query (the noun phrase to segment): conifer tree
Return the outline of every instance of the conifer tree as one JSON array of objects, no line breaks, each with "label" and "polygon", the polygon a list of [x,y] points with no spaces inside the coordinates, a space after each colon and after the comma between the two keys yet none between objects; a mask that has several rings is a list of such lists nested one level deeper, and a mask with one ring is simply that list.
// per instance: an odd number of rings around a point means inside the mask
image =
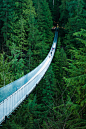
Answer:
[{"label": "conifer tree", "polygon": [[[85,15],[84,15],[86,10],[84,9],[85,5],[85,4],[83,0],[76,0],[78,1],[74,0],[73,1],[69,0],[71,1],[65,1],[65,11],[66,9],[68,14],[65,16],[69,16],[68,17],[65,24],[66,33],[65,37],[64,44],[66,44],[66,48],[72,48],[70,47],[75,46],[77,49],[80,45],[80,43],[78,40],[77,43],[74,37],[73,38],[73,33],[80,30],[82,28],[86,28],[85,23],[85,18],[84,20]],[[64,4],[61,5],[61,10],[63,6],[64,9]],[[62,20],[62,17],[61,18]]]},{"label": "conifer tree", "polygon": [[1,29],[1,33],[3,36],[3,38],[1,39],[3,39],[1,44],[2,44],[3,47],[2,47],[5,52],[8,52],[8,47],[7,44],[8,46],[8,41],[10,37],[10,36],[12,33],[13,28],[10,23],[10,22],[14,21],[13,22],[15,21],[12,20],[14,16],[13,5],[14,5],[12,1],[13,0],[7,0],[9,1],[6,0],[4,1],[2,1],[0,7],[1,11],[0,12],[0,19],[2,24]]},{"label": "conifer tree", "polygon": [[60,8],[60,18],[59,20],[63,26],[64,25],[67,23],[69,16],[66,4],[67,0],[61,0],[61,4],[59,8]]},{"label": "conifer tree", "polygon": [[[63,68],[63,67],[67,66],[67,57],[65,52],[63,48],[62,46],[61,48],[61,43],[59,38],[58,43],[57,50],[55,54],[54,62],[53,67],[54,65],[53,69],[55,74],[56,84],[56,89],[57,93],[56,91],[57,96],[56,94],[57,98],[56,99],[58,100],[58,101],[56,101],[57,104],[58,102],[59,101],[59,105],[60,104],[60,100],[62,104],[62,100],[61,99],[57,99],[58,98],[60,97],[64,90],[65,89],[64,76],[66,76],[66,74]],[[63,99],[67,99],[66,98],[65,94]]]},{"label": "conifer tree", "polygon": [[[83,30],[83,28],[80,32],[76,32],[74,35],[78,36],[80,38],[76,38],[81,42],[82,45],[83,43],[83,48],[78,49],[78,50],[74,48],[73,48],[70,50],[73,55],[72,60],[67,61],[69,62],[69,68],[65,68],[65,70],[69,73],[69,77],[67,78],[65,78],[65,80],[67,84],[67,90],[69,91],[68,96],[68,100],[67,104],[71,105],[70,106],[70,109],[72,116],[68,122],[67,121],[67,125],[70,129],[70,127],[73,122],[73,124],[71,128],[79,128],[77,127],[85,128],[86,123],[85,119],[86,115],[86,107],[85,109],[86,105],[85,106],[86,102],[86,95],[85,91],[86,87],[86,70],[85,72],[86,66],[86,40],[85,42],[86,34],[86,30]],[[76,123],[74,122],[75,120],[76,122]],[[77,122],[76,120],[77,118]]]},{"label": "conifer tree", "polygon": [[48,70],[46,74],[41,81],[37,87],[35,92],[37,96],[37,103],[39,106],[38,110],[41,112],[39,112],[39,116],[38,120],[40,118],[39,122],[41,127],[41,128],[45,128],[44,127],[43,121],[48,122],[48,119],[51,119],[49,118],[53,119],[53,112],[52,110],[54,102],[53,102],[55,94],[55,88],[56,90],[55,86],[55,82],[54,78],[55,80],[54,74],[52,69],[52,65]]},{"label": "conifer tree", "polygon": [[38,28],[43,35],[44,32],[45,35],[41,38],[44,39],[45,37],[45,43],[50,43],[52,39],[52,34],[50,30],[51,30],[52,24],[52,19],[48,4],[46,1],[47,0],[40,1],[42,0],[39,0],[37,3],[36,0],[33,0],[34,5],[37,13],[37,23],[39,26],[39,28]]},{"label": "conifer tree", "polygon": [[8,58],[6,57],[4,52],[0,54],[0,87],[2,87],[11,82],[12,82],[13,78],[12,74],[11,76],[10,66],[10,62],[8,62]]},{"label": "conifer tree", "polygon": [[60,14],[59,10],[59,6],[61,2],[62,1],[56,0],[47,0],[47,1],[49,5],[50,10],[52,15],[52,20],[56,22],[59,22],[59,12]]}]

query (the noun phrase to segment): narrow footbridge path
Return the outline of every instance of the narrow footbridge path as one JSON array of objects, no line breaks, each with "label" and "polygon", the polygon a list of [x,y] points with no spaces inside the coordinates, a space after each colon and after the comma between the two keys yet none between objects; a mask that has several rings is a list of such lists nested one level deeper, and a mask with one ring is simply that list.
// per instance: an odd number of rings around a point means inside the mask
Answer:
[{"label": "narrow footbridge path", "polygon": [[29,73],[15,81],[1,88],[0,89],[0,124],[4,121],[6,117],[10,115],[19,105],[26,97],[28,95],[29,95],[39,82],[42,78],[47,70],[49,66],[50,65],[54,55],[56,47],[58,36],[58,31],[55,31],[55,34],[52,46],[47,56],[41,64]]}]

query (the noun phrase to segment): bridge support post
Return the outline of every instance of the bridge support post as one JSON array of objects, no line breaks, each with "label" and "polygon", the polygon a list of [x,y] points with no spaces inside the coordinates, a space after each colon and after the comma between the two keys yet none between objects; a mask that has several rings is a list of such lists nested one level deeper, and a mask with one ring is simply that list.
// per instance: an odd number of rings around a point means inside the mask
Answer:
[{"label": "bridge support post", "polygon": [[27,100],[28,96],[27,94],[25,100]]},{"label": "bridge support post", "polygon": [[7,121],[7,116],[5,116],[5,124]]}]

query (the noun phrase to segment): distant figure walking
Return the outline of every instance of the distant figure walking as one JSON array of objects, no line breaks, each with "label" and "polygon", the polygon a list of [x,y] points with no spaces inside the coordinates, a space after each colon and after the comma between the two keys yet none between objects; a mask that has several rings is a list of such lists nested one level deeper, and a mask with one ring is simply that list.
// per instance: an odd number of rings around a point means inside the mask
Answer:
[{"label": "distant figure walking", "polygon": [[58,30],[59,26],[57,23],[57,28]]},{"label": "distant figure walking", "polygon": [[51,52],[51,57],[52,55],[52,50]]},{"label": "distant figure walking", "polygon": [[51,55],[49,52],[49,57],[50,59]]},{"label": "distant figure walking", "polygon": [[57,23],[56,30],[59,30],[59,25]]}]

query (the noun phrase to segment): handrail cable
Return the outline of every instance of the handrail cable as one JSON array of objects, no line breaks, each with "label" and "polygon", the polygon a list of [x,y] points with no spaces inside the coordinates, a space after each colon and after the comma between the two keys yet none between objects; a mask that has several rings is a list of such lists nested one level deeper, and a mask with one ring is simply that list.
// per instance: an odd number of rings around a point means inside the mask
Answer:
[{"label": "handrail cable", "polygon": [[58,29],[57,31],[56,29],[55,34],[52,46],[47,56],[42,63],[29,73],[20,78],[9,84],[1,88],[0,89],[0,125],[5,119],[5,117],[6,119],[8,115],[9,116],[15,109],[16,108],[18,107],[21,102],[25,99],[27,95],[29,95],[39,82],[42,78],[46,72],[51,63],[52,60],[55,52],[58,36]]}]

